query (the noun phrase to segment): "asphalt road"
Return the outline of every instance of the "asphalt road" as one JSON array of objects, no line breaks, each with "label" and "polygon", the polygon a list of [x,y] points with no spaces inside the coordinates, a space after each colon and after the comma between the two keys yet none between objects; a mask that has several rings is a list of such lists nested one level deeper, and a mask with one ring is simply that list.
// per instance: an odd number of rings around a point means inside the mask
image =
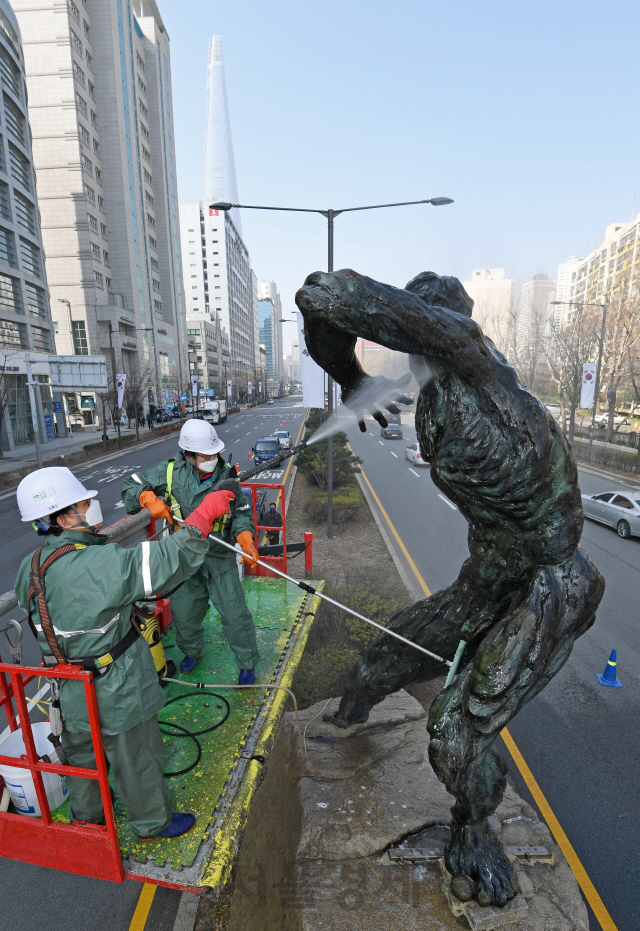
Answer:
[{"label": "asphalt road", "polygon": [[[143,884],[130,879],[121,884],[110,883],[0,858],[0,931],[30,931],[39,926],[51,931],[95,931],[129,931]],[[88,488],[97,488],[106,526],[126,515],[120,497],[123,478],[134,471],[146,469],[177,454],[177,434],[141,448],[125,451],[106,461],[87,464],[73,470]],[[225,457],[232,453],[242,470],[250,466],[248,452],[258,437],[269,435],[286,419],[294,442],[304,413],[300,397],[295,397],[231,415],[217,430],[226,443]],[[0,593],[12,589],[21,560],[38,546],[38,539],[30,525],[21,523],[13,491],[0,497],[0,522],[4,529],[0,545]],[[181,894],[173,890],[158,888],[145,925],[145,931],[173,931]],[[23,665],[40,663],[39,649],[27,627],[23,639]],[[11,659],[2,636],[0,656],[5,663]],[[6,727],[4,715],[0,713],[0,733]],[[8,615],[0,619],[0,627],[4,626]]]},{"label": "asphalt road", "polygon": [[[577,643],[567,663],[545,690],[525,707],[508,728],[596,888],[619,931],[636,931],[640,926],[640,848],[640,797],[635,786],[640,770],[640,638],[639,634],[640,538],[622,539],[611,528],[586,520],[581,542],[606,579],[606,590],[595,624]],[[404,459],[406,447],[415,440],[415,430],[405,422],[403,441],[381,439],[379,426],[369,418],[366,434],[361,434],[352,419],[345,428],[354,452],[363,459],[362,468],[431,592],[452,584],[467,554],[467,522],[431,481],[429,467],[414,467]],[[640,488],[633,480],[613,478],[580,468],[580,484],[584,495],[608,490]],[[618,650],[618,673],[623,689],[601,687],[594,674],[603,671],[613,646]],[[531,797],[503,744],[504,755],[520,791],[532,804]],[[601,927],[591,913],[592,929]],[[415,577],[403,556],[407,575]]]}]

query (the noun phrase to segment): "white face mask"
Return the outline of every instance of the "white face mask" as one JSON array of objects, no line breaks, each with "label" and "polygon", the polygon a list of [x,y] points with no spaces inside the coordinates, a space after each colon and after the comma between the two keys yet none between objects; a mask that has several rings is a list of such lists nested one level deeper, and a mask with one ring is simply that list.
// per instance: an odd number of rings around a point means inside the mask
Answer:
[{"label": "white face mask", "polygon": [[90,500],[90,504],[85,517],[85,521],[92,527],[97,528],[103,524],[103,517],[100,504],[98,498],[95,497]]},{"label": "white face mask", "polygon": [[[73,508],[74,512],[78,518],[81,526],[96,531],[100,528],[103,522],[103,517],[98,499],[93,497],[83,518],[74,506]],[[75,527],[72,529],[78,529]]]},{"label": "white face mask", "polygon": [[218,460],[217,454],[215,457],[209,460],[197,463],[197,468],[201,471],[205,473],[210,473],[214,471],[216,467]]}]

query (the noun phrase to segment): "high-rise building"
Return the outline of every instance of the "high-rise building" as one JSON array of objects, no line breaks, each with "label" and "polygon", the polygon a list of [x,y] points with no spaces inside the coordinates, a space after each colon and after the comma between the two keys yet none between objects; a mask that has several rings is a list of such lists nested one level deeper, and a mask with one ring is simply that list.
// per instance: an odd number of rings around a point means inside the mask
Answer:
[{"label": "high-rise building", "polygon": [[554,298],[556,289],[555,284],[546,274],[535,274],[532,279],[524,284],[522,289],[517,321],[517,348],[525,347],[533,338],[537,339],[546,329],[553,316],[553,308],[549,304]]},{"label": "high-rise building", "polygon": [[[569,259],[566,265],[573,264],[567,272],[567,281],[564,290],[565,299],[573,302],[600,303],[606,296],[628,298],[636,296],[640,280],[640,216],[631,222],[610,224],[606,229],[605,236],[600,246],[591,252],[583,259]],[[567,307],[565,320],[571,320],[572,309]]]},{"label": "high-rise building", "polygon": [[150,381],[149,402],[168,400],[184,388],[188,375],[185,348],[183,288],[177,213],[178,196],[175,163],[169,39],[154,0],[81,0],[64,3],[46,0],[35,6],[28,0],[15,0],[14,7],[25,38],[25,60],[47,268],[61,352],[90,353],[106,351],[110,366]]},{"label": "high-rise building", "polygon": [[267,379],[270,384],[275,385],[278,381],[277,356],[277,348],[275,335],[276,329],[276,309],[273,302],[270,298],[258,301],[259,327],[259,338],[261,346],[265,348],[265,360]]},{"label": "high-rise building", "polygon": [[566,322],[570,319],[572,309],[569,303],[571,300],[571,287],[575,280],[574,274],[582,263],[585,262],[583,258],[572,256],[565,262],[559,265],[556,283],[556,289],[555,300],[560,303],[554,306],[553,321],[555,327],[562,328]]},{"label": "high-rise building", "polygon": [[231,374],[250,376],[255,364],[254,294],[249,254],[229,215],[223,211],[212,210],[206,202],[192,201],[180,203],[180,220],[185,287],[188,320],[198,317],[219,321],[221,329],[226,333],[229,340],[231,356]]},{"label": "high-rise building", "polygon": [[[272,347],[273,359],[273,378],[279,383],[284,377],[283,359],[282,312],[282,305],[280,295],[277,289],[277,284],[273,281],[263,281],[260,286],[260,301],[271,301],[274,310],[273,321]],[[264,342],[261,337],[260,342]]]},{"label": "high-rise building", "polygon": [[473,269],[470,281],[463,281],[464,288],[474,301],[473,318],[481,327],[485,335],[489,337],[500,351],[506,353],[513,336],[514,316],[514,279],[504,277],[504,268],[492,269]]},{"label": "high-rise building", "polygon": [[[0,79],[2,86],[0,105],[0,363],[2,370],[1,439],[4,448],[11,448],[18,443],[26,442],[33,429],[24,363],[24,352],[48,353],[56,351],[54,328],[51,317],[35,181],[23,51],[19,24],[7,0],[0,0]],[[48,389],[41,389],[46,430],[41,432],[45,440],[49,426],[54,429],[52,398]]]}]

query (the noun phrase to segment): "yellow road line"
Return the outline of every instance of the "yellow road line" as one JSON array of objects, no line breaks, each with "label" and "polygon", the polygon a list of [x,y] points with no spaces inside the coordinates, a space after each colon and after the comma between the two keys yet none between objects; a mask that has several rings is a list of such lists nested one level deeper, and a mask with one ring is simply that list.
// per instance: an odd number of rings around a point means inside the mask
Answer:
[{"label": "yellow road line", "polygon": [[135,911],[130,924],[129,931],[144,931],[148,916],[157,887],[154,883],[145,883],[142,888]]},{"label": "yellow road line", "polygon": [[584,895],[588,902],[603,931],[617,931],[617,928],[565,833],[508,730],[504,728],[500,733],[519,771],[535,801],[550,830],[568,862]]},{"label": "yellow road line", "polygon": [[[598,893],[533,775],[508,730],[503,728],[501,735],[516,765],[550,830],[568,862],[580,887],[603,931],[618,931]],[[431,593],[378,498],[361,466],[362,476],[410,565],[417,579],[428,597]]]},{"label": "yellow road line", "polygon": [[[419,571],[381,503],[365,473],[360,465],[360,472],[396,540],[416,577],[426,596],[430,597],[431,593],[427,585]],[[351,446],[347,443],[349,450],[353,453]]]}]

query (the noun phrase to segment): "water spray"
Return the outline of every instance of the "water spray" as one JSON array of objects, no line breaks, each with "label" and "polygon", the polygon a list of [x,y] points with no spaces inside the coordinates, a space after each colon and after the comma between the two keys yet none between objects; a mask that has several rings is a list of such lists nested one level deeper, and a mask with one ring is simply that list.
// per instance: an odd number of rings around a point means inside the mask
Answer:
[{"label": "water spray", "polygon": [[212,490],[227,490],[234,491],[237,483],[247,481],[254,477],[262,472],[276,469],[285,461],[305,449],[308,444],[304,442],[296,446],[288,449],[284,449],[274,457],[267,461],[259,464],[241,473],[234,478],[224,479],[218,482],[213,486]]}]

